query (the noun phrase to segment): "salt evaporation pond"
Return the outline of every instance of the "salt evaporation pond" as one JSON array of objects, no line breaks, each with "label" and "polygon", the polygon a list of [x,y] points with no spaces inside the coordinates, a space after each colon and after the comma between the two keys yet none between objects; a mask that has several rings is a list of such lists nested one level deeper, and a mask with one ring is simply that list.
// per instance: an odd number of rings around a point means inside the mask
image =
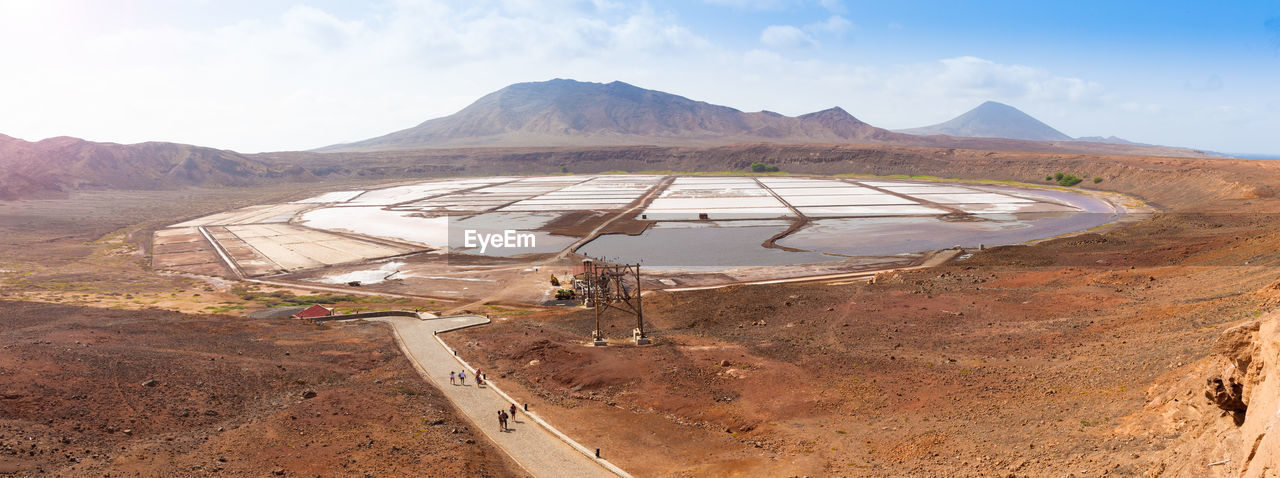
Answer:
[{"label": "salt evaporation pond", "polygon": [[380,283],[391,278],[405,278],[410,276],[400,272],[400,268],[404,266],[405,262],[388,262],[375,269],[362,270],[326,276],[316,281],[317,282],[333,284],[344,284],[352,282],[359,282],[366,285]]},{"label": "salt evaporation pond", "polygon": [[[292,203],[261,205],[210,215],[170,227],[203,227],[231,253],[237,266],[261,274],[339,264],[365,263],[428,250],[502,257],[559,253],[614,219],[639,221],[649,226],[639,235],[607,234],[595,238],[575,252],[614,262],[641,263],[648,267],[717,270],[737,267],[812,264],[847,260],[891,261],[957,245],[966,247],[1014,244],[1079,232],[1115,221],[1125,212],[1106,200],[1073,191],[950,183],[848,178],[572,175],[547,177],[494,177],[433,180],[364,190],[331,191]],[[466,248],[464,238],[467,230],[487,236],[511,231],[533,239],[533,247]],[[389,263],[325,279],[337,282],[371,282],[394,271]],[[770,248],[762,244],[788,231]]]},{"label": "salt evaporation pond", "polygon": [[[788,221],[724,221],[722,222],[658,223],[636,236],[613,234],[601,236],[580,248],[578,253],[612,262],[637,263],[654,268],[720,268],[746,266],[790,265],[840,260],[844,258],[809,252],[792,252],[779,249],[760,247],[763,242],[789,228]],[[733,225],[739,222],[746,224]]]},{"label": "salt evaporation pond", "polygon": [[[579,253],[621,262],[639,263],[656,268],[721,268],[802,264],[841,260],[850,257],[894,257],[959,246],[967,248],[1016,244],[1083,231],[1116,221],[1123,212],[1105,200],[1082,194],[1051,190],[1032,190],[992,186],[944,185],[921,183],[868,182],[872,186],[907,196],[892,199],[918,203],[891,211],[871,210],[873,202],[853,196],[803,196],[805,200],[793,201],[782,195],[802,213],[816,212],[802,228],[776,241],[778,246],[805,251],[798,252],[762,247],[763,242],[787,229],[792,220],[748,221],[659,222],[639,235],[604,235],[581,247]],[[848,204],[815,208],[802,205],[843,201]],[[824,217],[825,213],[857,217]],[[742,211],[753,210],[748,204]]]}]

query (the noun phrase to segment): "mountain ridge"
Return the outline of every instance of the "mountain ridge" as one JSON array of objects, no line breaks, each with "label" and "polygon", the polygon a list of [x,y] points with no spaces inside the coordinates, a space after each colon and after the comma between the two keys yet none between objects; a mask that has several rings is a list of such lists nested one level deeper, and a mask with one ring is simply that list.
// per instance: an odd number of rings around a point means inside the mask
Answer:
[{"label": "mountain ridge", "polygon": [[317,152],[381,151],[428,148],[483,146],[551,146],[681,144],[724,144],[765,140],[809,142],[885,141],[907,137],[865,123],[838,107],[793,117],[769,111],[747,112],[655,90],[644,89],[622,82],[596,83],[554,78],[544,82],[516,83],[486,95],[454,114],[425,121],[413,127],[366,140],[318,148]]},{"label": "mountain ridge", "polygon": [[866,124],[839,106],[792,117],[771,111],[747,112],[656,90],[645,89],[623,82],[597,83],[558,78],[540,82],[515,83],[485,95],[454,114],[427,120],[412,127],[365,140],[330,145],[310,151],[322,153],[371,153],[427,149],[552,147],[675,146],[710,147],[747,143],[854,144],[1064,152],[1098,154],[1205,156],[1209,153],[1192,149],[1134,143],[1116,137],[1071,137],[1009,105],[988,101],[952,120],[932,126],[893,131]]},{"label": "mountain ridge", "polygon": [[0,199],[11,199],[83,188],[144,189],[161,189],[182,186],[244,186],[267,178],[300,178],[310,174],[297,166],[279,167],[234,151],[167,142],[147,142],[134,144],[100,143],[67,136],[60,136],[32,142],[0,134]]}]

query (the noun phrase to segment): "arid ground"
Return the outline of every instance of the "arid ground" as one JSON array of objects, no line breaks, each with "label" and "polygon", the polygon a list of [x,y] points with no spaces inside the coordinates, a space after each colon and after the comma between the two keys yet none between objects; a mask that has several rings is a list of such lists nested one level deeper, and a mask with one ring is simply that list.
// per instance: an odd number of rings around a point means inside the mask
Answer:
[{"label": "arid ground", "polygon": [[[631,326],[618,314],[605,319],[612,347],[586,347],[592,319],[588,309],[502,305],[494,325],[457,333],[451,343],[560,428],[636,475],[889,476],[1206,475],[1238,473],[1246,457],[1210,468],[1214,442],[1231,439],[1237,417],[1210,402],[1203,389],[1214,342],[1227,328],[1263,317],[1277,302],[1280,255],[1276,169],[1268,163],[1202,159],[1061,157],[964,151],[838,154],[805,147],[783,166],[796,172],[901,174],[1030,181],[1056,170],[1085,171],[1107,178],[1098,188],[1136,196],[1165,211],[1139,224],[1030,245],[994,248],[937,268],[882,274],[872,283],[850,280],[753,286],[645,295],[645,315],[656,339],[652,347],[627,346]],[[74,192],[66,199],[0,203],[1,322],[0,471],[26,476],[44,474],[238,474],[511,475],[520,471],[461,422],[443,399],[416,377],[383,328],[362,324],[323,327],[286,320],[253,320],[227,315],[301,300],[286,291],[150,271],[147,250],[151,229],[243,205],[302,198],[308,191],[341,189],[338,183],[228,190]],[[425,300],[315,295],[342,308],[442,307]]]},{"label": "arid ground", "polygon": [[[236,315],[277,302],[283,294],[256,296],[225,281],[152,273],[145,252],[150,227],[172,219],[214,212],[242,199],[298,193],[262,188],[224,191],[117,191],[77,193],[61,199],[0,203],[0,280],[4,281],[0,311],[0,475],[231,476],[401,475],[512,476],[521,470],[459,417],[443,396],[418,376],[393,342],[385,324],[337,324],[320,326],[301,321],[245,319]],[[340,306],[375,308],[414,306],[393,299],[327,297]]]}]

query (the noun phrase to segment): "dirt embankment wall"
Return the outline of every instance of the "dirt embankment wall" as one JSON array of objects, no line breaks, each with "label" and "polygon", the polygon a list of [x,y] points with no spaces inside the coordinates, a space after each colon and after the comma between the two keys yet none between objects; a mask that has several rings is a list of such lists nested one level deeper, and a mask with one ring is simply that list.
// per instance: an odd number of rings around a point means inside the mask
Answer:
[{"label": "dirt embankment wall", "polygon": [[1160,433],[1182,435],[1175,446],[1163,450],[1159,464],[1149,473],[1154,476],[1221,477],[1273,477],[1280,472],[1280,312],[1273,312],[1263,317],[1226,330],[1213,345],[1212,354],[1192,366],[1190,374],[1182,369],[1155,383],[1148,392],[1148,406],[1121,430],[1140,435],[1157,429]]},{"label": "dirt embankment wall", "polygon": [[618,147],[579,149],[476,149],[370,153],[273,153],[259,157],[268,161],[302,166],[323,176],[416,176],[420,177],[499,174],[594,173],[610,171],[711,171],[744,170],[757,161],[779,165],[783,171],[798,174],[847,174],[934,176],[949,178],[1006,180],[1047,184],[1044,176],[1058,172],[1081,174],[1104,178],[1101,183],[1086,182],[1077,187],[1124,192],[1169,209],[1222,209],[1221,200],[1271,199],[1280,182],[1280,165],[1265,161],[1097,155],[849,145],[796,145],[754,144],[704,148],[672,147]]}]

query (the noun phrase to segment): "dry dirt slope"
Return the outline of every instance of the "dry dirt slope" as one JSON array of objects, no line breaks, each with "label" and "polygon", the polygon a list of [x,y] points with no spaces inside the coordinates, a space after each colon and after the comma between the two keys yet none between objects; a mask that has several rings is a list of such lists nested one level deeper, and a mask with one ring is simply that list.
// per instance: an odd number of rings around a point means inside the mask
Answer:
[{"label": "dry dirt slope", "polygon": [[1148,433],[1152,430],[1180,435],[1184,438],[1160,454],[1161,463],[1153,470],[1166,476],[1265,477],[1280,476],[1280,312],[1273,312],[1260,319],[1249,321],[1225,331],[1213,345],[1213,354],[1186,370],[1181,370],[1157,382],[1149,391],[1149,404],[1143,412],[1135,416],[1124,430],[1133,433]]},{"label": "dry dirt slope", "polygon": [[[1189,366],[1206,356],[1223,330],[1276,308],[1267,291],[1280,277],[1275,164],[1157,158],[1108,161],[1084,158],[956,152],[927,161],[904,150],[853,164],[832,152],[830,163],[798,159],[791,164],[842,169],[938,171],[965,176],[1010,177],[1058,168],[1107,174],[1102,186],[1141,196],[1173,210],[1127,228],[1021,246],[992,248],[967,260],[934,269],[886,275],[874,284],[790,284],[647,296],[646,315],[660,340],[652,347],[583,347],[592,315],[574,310],[539,313],[467,332],[459,346],[540,400],[539,406],[574,434],[622,451],[616,462],[639,473],[682,476],[715,474],[889,476],[1023,476],[1182,474],[1186,476],[1215,472],[1221,459],[1180,452],[1230,442],[1229,430],[1210,420],[1202,427],[1165,428],[1148,419],[1146,390],[1168,390],[1176,384],[1160,377],[1192,377],[1172,410],[1192,416],[1214,406],[1204,396],[1206,375]],[[605,332],[625,335],[626,327],[614,320]],[[1247,460],[1249,449],[1232,462]]]},{"label": "dry dirt slope", "polygon": [[215,315],[187,315],[161,310],[125,311],[30,302],[0,301],[0,450],[0,476],[520,476],[520,470],[458,415],[439,392],[423,382],[396,348],[384,324],[315,325],[293,320],[257,320]]}]

